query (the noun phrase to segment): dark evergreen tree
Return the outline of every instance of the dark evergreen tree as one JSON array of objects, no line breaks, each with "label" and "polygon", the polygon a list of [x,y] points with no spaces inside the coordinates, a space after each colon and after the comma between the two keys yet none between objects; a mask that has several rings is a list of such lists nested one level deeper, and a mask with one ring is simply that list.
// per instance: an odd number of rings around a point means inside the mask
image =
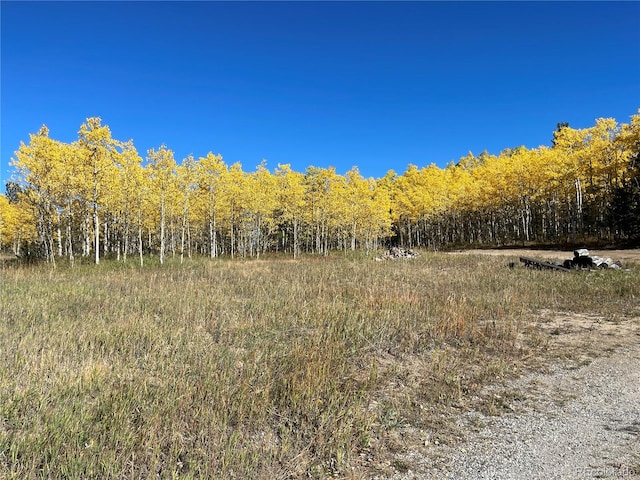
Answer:
[{"label": "dark evergreen tree", "polygon": [[570,126],[568,122],[560,122],[556,124],[556,129],[553,133],[553,137],[551,141],[552,142],[552,146],[556,146],[557,137],[558,135],[562,130],[562,129],[567,128]]},{"label": "dark evergreen tree", "polygon": [[611,204],[609,214],[609,222],[614,226],[617,239],[628,242],[632,245],[636,245],[640,240],[640,144],[637,144],[631,157],[628,172],[628,177],[624,178],[621,186],[617,188],[613,191]]}]

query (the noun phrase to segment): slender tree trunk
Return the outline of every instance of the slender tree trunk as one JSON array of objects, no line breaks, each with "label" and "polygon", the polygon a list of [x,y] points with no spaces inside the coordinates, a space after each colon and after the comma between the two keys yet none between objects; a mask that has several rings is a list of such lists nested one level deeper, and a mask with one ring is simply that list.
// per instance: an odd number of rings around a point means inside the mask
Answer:
[{"label": "slender tree trunk", "polygon": [[109,236],[108,223],[106,220],[103,224],[103,232],[104,230],[103,239],[103,256],[107,255],[107,254],[109,250]]},{"label": "slender tree trunk", "polygon": [[184,246],[187,227],[186,224],[186,214],[182,214],[182,223],[180,231],[180,262],[181,264],[184,260]]},{"label": "slender tree trunk", "polygon": [[575,179],[576,203],[576,209],[572,225],[573,242],[575,243],[577,240],[576,236],[578,231],[582,237],[583,232],[582,223],[583,203],[583,199],[581,182],[579,178]]},{"label": "slender tree trunk", "polygon": [[63,255],[62,238],[60,222],[60,216],[58,213],[56,217],[57,219],[57,245],[58,257],[62,257]]},{"label": "slender tree trunk", "polygon": [[99,254],[100,247],[99,242],[100,232],[100,228],[98,210],[98,176],[99,172],[97,166],[97,160],[95,157],[96,153],[94,151],[94,159],[93,182],[93,212],[94,234],[95,260],[95,265],[99,264],[100,258],[100,252]]},{"label": "slender tree trunk", "polygon": [[256,258],[258,258],[259,260],[260,252],[260,246],[262,238],[261,223],[260,218],[258,217],[257,221],[256,236],[257,234],[256,243]]},{"label": "slender tree trunk", "polygon": [[143,247],[142,244],[142,224],[138,224],[138,255],[140,258],[140,267],[144,266],[144,258],[142,254]]},{"label": "slender tree trunk", "polygon": [[129,241],[130,229],[129,220],[127,219],[125,226],[124,232],[123,245],[123,262],[126,264],[129,247]]},{"label": "slender tree trunk", "polygon": [[72,215],[71,202],[72,201],[68,200],[67,207],[67,214],[66,237],[66,251],[70,263],[72,266],[74,261],[73,250],[72,224]]},{"label": "slender tree trunk", "polygon": [[356,235],[357,227],[356,222],[353,222],[352,228],[351,243],[351,250],[354,251],[355,251],[356,247]]},{"label": "slender tree trunk", "polygon": [[293,223],[293,257],[296,258],[299,256],[299,248],[298,241],[299,243],[298,234],[298,223],[297,219],[294,218]]},{"label": "slender tree trunk", "polygon": [[234,223],[235,219],[234,218],[233,210],[233,206],[232,204],[231,217],[230,221],[231,223],[231,253],[230,251],[232,260],[234,258],[235,250],[235,240]]},{"label": "slender tree trunk", "polygon": [[187,219],[187,242],[188,258],[191,259],[192,257],[192,243],[190,225],[188,218]]},{"label": "slender tree trunk", "polygon": [[67,226],[67,252],[69,261],[72,266],[74,262],[73,244],[72,233],[71,225],[70,222]]},{"label": "slender tree trunk", "polygon": [[174,224],[173,215],[171,216],[170,227],[170,236],[171,240],[170,244],[171,246],[172,258],[175,258],[176,249],[175,232]]},{"label": "slender tree trunk", "polygon": [[209,221],[209,240],[210,254],[210,258],[213,258],[217,256],[216,230],[216,216],[214,211],[210,216]]},{"label": "slender tree trunk", "polygon": [[95,264],[99,264],[100,260],[100,256],[99,252],[100,248],[99,240],[100,236],[99,226],[99,219],[97,209],[97,205],[94,205],[93,214],[94,232],[94,236]]},{"label": "slender tree trunk", "polygon": [[213,218],[211,217],[210,216],[209,223],[209,240],[210,258],[214,258],[215,256],[215,240],[214,236],[215,234],[213,222]]},{"label": "slender tree trunk", "polygon": [[161,200],[161,211],[160,234],[160,264],[162,265],[164,260],[165,240],[165,207],[164,196]]},{"label": "slender tree trunk", "polygon": [[82,254],[83,257],[89,257],[91,248],[90,230],[91,220],[89,212],[86,212],[86,214],[84,217],[82,225],[83,225]]},{"label": "slender tree trunk", "polygon": [[53,233],[53,224],[51,216],[51,205],[47,202],[44,213],[43,218],[47,218],[44,224],[44,231],[45,249],[46,255],[49,261],[55,266],[55,253]]},{"label": "slender tree trunk", "polygon": [[13,252],[16,257],[20,257],[21,255],[21,236],[19,233],[18,235],[14,242],[13,247]]}]

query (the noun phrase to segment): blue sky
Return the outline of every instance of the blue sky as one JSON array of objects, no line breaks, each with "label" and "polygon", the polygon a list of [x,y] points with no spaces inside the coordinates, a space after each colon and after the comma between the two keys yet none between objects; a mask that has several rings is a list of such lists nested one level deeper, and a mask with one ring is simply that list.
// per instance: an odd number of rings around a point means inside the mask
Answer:
[{"label": "blue sky", "polygon": [[178,162],[191,153],[198,157],[210,151],[222,154],[228,165],[239,161],[250,172],[265,158],[269,169],[287,163],[300,172],[310,166],[335,167],[340,174],[357,165],[364,177],[382,177],[390,168],[402,174],[408,164],[445,166],[470,152],[498,153],[507,147],[548,145],[557,122],[568,122],[575,128],[590,127],[598,117],[613,117],[625,124],[640,106],[640,2],[132,2],[18,2],[1,1],[1,117],[0,192],[11,173],[9,162],[15,150],[45,123],[52,137],[70,143],[87,117],[100,116],[118,140],[132,139],[141,155],[163,143],[173,150]]}]

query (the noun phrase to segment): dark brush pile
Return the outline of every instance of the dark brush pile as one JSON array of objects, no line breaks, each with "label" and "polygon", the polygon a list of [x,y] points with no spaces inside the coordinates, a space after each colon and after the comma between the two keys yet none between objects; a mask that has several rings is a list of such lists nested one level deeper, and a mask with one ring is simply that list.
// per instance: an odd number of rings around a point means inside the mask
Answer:
[{"label": "dark brush pile", "polygon": [[609,257],[605,258],[597,256],[591,256],[588,250],[583,248],[584,249],[578,249],[574,251],[574,258],[565,260],[563,264],[565,268],[585,269],[598,268],[609,268],[620,269],[621,265],[619,261],[615,262]]}]

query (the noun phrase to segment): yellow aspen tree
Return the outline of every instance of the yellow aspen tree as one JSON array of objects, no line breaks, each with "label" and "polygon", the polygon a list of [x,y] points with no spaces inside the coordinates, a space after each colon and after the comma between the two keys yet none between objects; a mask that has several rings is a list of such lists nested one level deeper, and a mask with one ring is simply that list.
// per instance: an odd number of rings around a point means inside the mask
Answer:
[{"label": "yellow aspen tree", "polygon": [[609,235],[610,231],[607,227],[605,221],[606,212],[609,210],[614,189],[620,186],[625,167],[624,162],[624,152],[618,149],[615,140],[621,128],[614,119],[607,119],[599,118],[593,127],[577,130],[563,128],[557,138],[556,145],[568,151],[574,158],[578,165],[580,175],[576,181],[576,201],[578,205],[579,223],[579,230],[582,235],[601,238]]},{"label": "yellow aspen tree", "polygon": [[209,151],[206,157],[200,157],[197,162],[196,169],[196,175],[198,186],[199,196],[199,200],[206,224],[208,232],[209,254],[211,258],[217,257],[218,251],[217,239],[219,215],[221,204],[221,188],[224,176],[228,172],[228,168],[221,155],[215,155]]},{"label": "yellow aspen tree", "polygon": [[545,229],[545,209],[544,202],[547,194],[547,183],[546,166],[542,162],[543,157],[538,149],[530,150],[521,146],[512,153],[511,162],[516,188],[516,196],[515,200],[519,205],[519,217],[522,230],[521,240],[526,241],[531,241]]},{"label": "yellow aspen tree", "polygon": [[[235,251],[244,257],[248,255],[253,256],[257,246],[260,242],[261,233],[258,227],[259,221],[257,210],[258,186],[257,177],[251,173],[245,172],[240,168],[231,168],[234,174],[238,172],[238,180],[233,182],[233,187],[237,187],[235,195],[227,197],[233,201],[233,210],[235,221],[234,229],[236,246]],[[240,164],[236,164],[235,167],[240,167]]]},{"label": "yellow aspen tree", "polygon": [[429,203],[425,205],[427,215],[433,218],[438,218],[443,211],[448,207],[449,187],[446,170],[438,167],[434,164],[432,164],[422,169],[423,178],[422,183],[424,190],[429,192]]},{"label": "yellow aspen tree", "polygon": [[404,173],[396,178],[394,184],[394,205],[393,209],[398,223],[398,228],[399,240],[401,244],[408,244],[409,248],[413,246],[413,237],[412,232],[421,214],[421,196],[418,190],[417,182],[418,170],[417,166],[410,164]]},{"label": "yellow aspen tree", "polygon": [[33,214],[34,210],[33,205],[27,202],[25,195],[20,193],[11,200],[6,195],[0,195],[0,251],[8,245],[11,245],[11,250],[16,257],[21,257],[23,253],[22,248],[23,244],[29,244],[35,241],[38,237],[35,219]]},{"label": "yellow aspen tree", "polygon": [[373,184],[373,203],[372,207],[375,209],[376,215],[377,240],[381,240],[393,234],[392,228],[394,219],[392,208],[393,203],[393,189],[380,184],[380,180],[369,179],[369,182]]},{"label": "yellow aspen tree", "polygon": [[384,204],[386,198],[382,195],[376,195],[376,182],[372,179],[365,179],[360,173],[356,166],[345,174],[346,186],[346,212],[350,225],[349,229],[351,250],[355,250],[358,243],[364,246],[367,253],[384,229],[384,220],[390,206]]},{"label": "yellow aspen tree", "polygon": [[[507,206],[512,202],[512,196],[508,188],[504,171],[504,165],[500,165],[500,159],[494,155],[485,153],[481,157],[480,163],[473,171],[474,180],[477,184],[477,198],[476,211],[479,222],[478,227],[480,242],[496,243],[503,240],[504,235],[502,219],[508,210]],[[503,197],[503,193],[508,193],[509,197]]]},{"label": "yellow aspen tree", "polygon": [[59,186],[56,179],[62,166],[60,159],[60,143],[49,137],[49,130],[44,124],[36,134],[30,134],[30,142],[28,146],[22,142],[19,148],[15,153],[16,158],[12,160],[11,165],[16,168],[23,184],[23,199],[27,201],[34,210],[34,214],[42,255],[50,262],[55,263],[56,250],[54,240],[54,233],[57,229],[57,202],[56,193],[59,193]]},{"label": "yellow aspen tree", "polygon": [[242,254],[246,253],[246,245],[243,236],[246,232],[245,227],[245,214],[247,213],[248,185],[249,181],[239,161],[230,166],[222,180],[222,200],[225,204],[226,218],[228,222],[228,226],[230,243],[230,252],[231,258],[235,258],[239,246],[242,250]]},{"label": "yellow aspen tree", "polygon": [[322,175],[323,169],[311,166],[306,169],[304,182],[305,192],[305,204],[307,208],[305,212],[305,223],[311,227],[312,246],[312,250],[318,253],[322,252],[323,237],[325,233],[326,221],[326,191],[328,187],[325,182]]},{"label": "yellow aspen tree", "polygon": [[167,242],[167,247],[171,252],[172,257],[175,257],[178,249],[179,233],[179,227],[181,223],[183,204],[184,206],[184,196],[185,192],[180,188],[179,182],[180,178],[177,173],[177,165],[174,174],[170,177],[171,181],[169,187],[167,198],[167,215],[168,223]]},{"label": "yellow aspen tree", "polygon": [[[127,197],[129,185],[129,179],[123,175],[123,156],[121,151],[113,151],[112,158],[113,165],[109,167],[110,173],[104,178],[103,197],[101,204],[102,208],[102,219],[101,223],[102,237],[102,246],[103,256],[115,252],[117,261],[120,261],[123,246],[124,242],[123,237],[126,227],[128,211],[126,205],[129,199]],[[124,144],[122,146],[124,150]]]},{"label": "yellow aspen tree", "polygon": [[335,248],[346,249],[349,241],[351,229],[351,223],[348,217],[347,209],[348,210],[346,178],[336,172],[335,168],[331,167],[325,171],[325,176],[327,184],[327,204],[328,208],[327,223],[327,234],[328,245],[324,246],[327,253],[330,248]]},{"label": "yellow aspen tree", "polygon": [[425,205],[423,244],[426,241],[426,246],[437,249],[442,242],[443,232],[447,225],[446,218],[446,213],[450,207],[450,191],[449,176],[447,170],[437,167],[434,163],[429,166],[421,170],[422,180],[422,187],[424,191],[428,192],[429,203]]},{"label": "yellow aspen tree", "polygon": [[615,139],[625,153],[625,160],[627,160],[627,169],[634,169],[636,165],[629,163],[630,162],[638,161],[638,155],[640,155],[640,108],[637,113],[631,116],[629,123],[621,125],[620,132]]},{"label": "yellow aspen tree", "polygon": [[396,193],[397,187],[396,183],[398,176],[394,170],[388,170],[385,175],[375,181],[375,197],[381,202],[375,201],[380,204],[381,209],[380,214],[385,220],[387,227],[382,236],[387,237],[391,236],[394,241],[399,235],[398,231],[399,225],[399,220],[398,211],[396,207]]},{"label": "yellow aspen tree", "polygon": [[549,170],[549,165],[555,160],[553,152],[549,147],[541,146],[536,149],[531,151],[530,154],[533,158],[530,164],[530,173],[532,194],[531,197],[534,203],[538,206],[540,217],[540,221],[537,241],[557,240],[557,231],[555,225],[556,218],[554,213],[551,208],[555,193],[552,189],[552,176]]},{"label": "yellow aspen tree", "polygon": [[640,108],[637,114],[631,116],[630,123],[622,125],[615,141],[617,147],[622,153],[622,160],[625,166],[622,174],[621,185],[614,190],[608,215],[608,221],[617,239],[621,239],[635,241],[640,239]]},{"label": "yellow aspen tree", "polygon": [[111,180],[115,174],[115,161],[114,157],[120,144],[117,140],[113,139],[109,127],[103,124],[100,117],[86,118],[86,122],[82,124],[78,133],[79,137],[78,144],[82,152],[82,165],[86,180],[85,188],[87,192],[91,209],[93,228],[94,254],[95,263],[98,264],[100,260],[100,214],[102,201],[107,193],[107,182]]},{"label": "yellow aspen tree", "polygon": [[506,244],[519,237],[522,229],[519,221],[520,217],[520,197],[523,193],[521,189],[524,171],[518,163],[522,158],[517,156],[517,150],[506,149],[496,157],[492,157],[490,164],[490,175],[489,179],[493,193],[493,205],[488,203],[487,208],[493,216],[496,227],[494,241],[500,244]]},{"label": "yellow aspen tree", "polygon": [[140,165],[134,169],[135,174],[136,194],[136,204],[137,222],[138,238],[137,247],[140,266],[143,266],[144,260],[144,234],[146,214],[145,216],[146,209],[145,206],[150,204],[149,193],[151,189],[151,185],[150,176],[147,168]]},{"label": "yellow aspen tree", "polygon": [[268,242],[276,226],[274,214],[276,207],[276,178],[266,167],[266,161],[263,160],[252,175],[252,186],[247,192],[250,203],[248,207],[254,219],[253,224],[255,234],[254,236],[256,257],[259,257],[261,250],[265,251],[268,245]]},{"label": "yellow aspen tree", "polygon": [[135,180],[139,187],[137,197],[138,223],[139,237],[138,244],[140,264],[143,265],[145,237],[148,252],[151,253],[153,245],[153,236],[152,232],[156,231],[159,223],[158,202],[155,196],[155,190],[153,182],[153,173],[152,168],[148,165],[143,166],[141,165],[139,169],[139,177]]},{"label": "yellow aspen tree", "polygon": [[608,220],[613,207],[614,195],[620,191],[628,164],[623,146],[616,140],[621,131],[621,126],[612,118],[598,118],[594,126],[588,129],[589,133],[588,146],[585,153],[590,158],[593,171],[593,185],[589,195],[589,210],[590,234],[600,239],[612,239],[612,235],[616,235],[615,229],[613,229]]},{"label": "yellow aspen tree", "polygon": [[361,175],[357,167],[353,166],[345,175],[344,202],[343,209],[346,215],[344,219],[348,222],[345,226],[346,233],[350,238],[350,249],[355,252],[357,241],[359,239],[364,226],[363,212],[367,209],[366,203],[370,200],[367,195],[368,185],[364,179]]},{"label": "yellow aspen tree", "polygon": [[286,236],[286,232],[290,231],[292,238],[291,250],[294,258],[298,258],[300,251],[300,231],[305,208],[304,191],[304,175],[291,169],[290,164],[278,165],[275,171],[275,185],[277,206],[279,214],[277,219],[282,230],[282,238],[283,246],[287,244]]},{"label": "yellow aspen tree", "polygon": [[[112,197],[118,200],[113,206],[121,228],[120,237],[117,248],[118,260],[122,251],[122,260],[126,262],[131,249],[132,237],[132,229],[137,224],[140,231],[141,206],[144,189],[142,182],[142,169],[141,164],[142,160],[132,140],[122,144],[122,151],[116,156],[118,181],[115,186],[116,192]],[[138,243],[141,243],[140,232],[138,230]]]},{"label": "yellow aspen tree", "polygon": [[2,252],[3,248],[12,241],[16,234],[17,226],[17,218],[18,212],[14,205],[10,204],[6,196],[0,194],[0,252]]},{"label": "yellow aspen tree", "polygon": [[84,200],[82,182],[83,178],[81,174],[82,168],[82,152],[77,143],[76,141],[70,144],[60,143],[59,147],[60,151],[61,168],[54,170],[55,181],[59,188],[58,200],[63,220],[58,226],[58,233],[62,228],[64,231],[64,249],[70,263],[73,265],[75,256],[75,252],[74,237],[77,237],[79,232],[76,231],[76,225],[78,221],[84,214],[86,203]]},{"label": "yellow aspen tree", "polygon": [[326,168],[319,168],[311,166],[307,168],[305,175],[305,190],[306,220],[311,227],[314,249],[317,253],[328,255],[330,242],[336,238],[331,236],[339,228],[341,220],[337,217],[341,214],[340,207],[341,196],[344,179],[337,174],[334,167]]},{"label": "yellow aspen tree", "polygon": [[159,257],[160,265],[164,263],[166,243],[167,204],[170,200],[172,182],[175,175],[176,167],[173,151],[169,149],[163,144],[157,150],[153,149],[149,149],[147,158],[152,190],[157,199],[160,218],[160,244]]},{"label": "yellow aspen tree", "polygon": [[396,182],[397,187],[396,194],[396,205],[402,219],[401,242],[406,237],[410,246],[422,246],[427,240],[430,221],[437,217],[442,200],[439,188],[441,172],[439,168],[434,165],[421,169],[414,165],[409,165],[405,173],[398,178]]},{"label": "yellow aspen tree", "polygon": [[178,187],[181,194],[182,204],[180,244],[180,262],[183,264],[185,248],[185,243],[187,247],[188,257],[191,258],[190,214],[191,214],[192,199],[196,192],[197,181],[196,170],[196,162],[192,154],[184,159],[182,164],[178,166],[176,171]]},{"label": "yellow aspen tree", "polygon": [[[51,246],[56,251],[55,256],[59,257],[63,257],[63,242],[62,227],[63,207],[70,192],[66,190],[73,184],[73,172],[71,169],[73,166],[73,160],[66,154],[68,145],[61,142],[50,139],[49,146],[49,156],[52,168],[49,173],[50,183],[49,194],[52,201],[53,210],[51,215],[53,242]],[[67,165],[67,160],[71,160],[70,165]]]},{"label": "yellow aspen tree", "polygon": [[484,205],[486,201],[485,187],[486,179],[485,170],[479,158],[477,158],[463,167],[469,178],[464,198],[466,209],[465,220],[467,225],[469,242],[474,243],[481,243],[487,230],[487,219],[484,210]]},{"label": "yellow aspen tree", "polygon": [[542,239],[558,241],[562,230],[562,223],[565,200],[570,194],[566,189],[571,183],[566,180],[574,175],[567,175],[564,165],[567,156],[561,150],[544,146],[540,146],[535,152],[537,159],[536,164],[537,176],[536,180],[537,188],[536,196],[542,205]]},{"label": "yellow aspen tree", "polygon": [[478,193],[478,186],[475,180],[473,172],[479,164],[479,160],[470,151],[467,156],[463,157],[455,164],[450,168],[454,170],[452,175],[457,181],[457,196],[454,203],[456,237],[460,242],[470,244],[476,242],[478,230],[476,226],[477,221],[476,208]]},{"label": "yellow aspen tree", "polygon": [[620,132],[617,136],[615,141],[619,149],[623,152],[622,159],[625,165],[625,168],[622,175],[624,187],[630,186],[632,189],[636,189],[640,194],[640,108],[637,114],[632,115],[629,124],[621,124]]},{"label": "yellow aspen tree", "polygon": [[391,235],[391,193],[388,189],[378,186],[378,182],[372,178],[368,178],[360,185],[364,192],[365,190],[367,199],[361,212],[361,235],[365,250],[368,255],[371,250],[377,249],[379,240]]},{"label": "yellow aspen tree", "polygon": [[586,193],[585,188],[591,181],[590,175],[589,160],[585,158],[584,151],[588,142],[588,133],[586,129],[575,129],[565,126],[555,133],[554,144],[554,149],[558,151],[558,156],[561,160],[562,173],[569,176],[568,182],[573,193],[567,200],[571,234],[575,243],[578,234],[583,235],[584,231],[584,220],[583,216]]},{"label": "yellow aspen tree", "polygon": [[447,187],[447,218],[441,243],[450,243],[454,244],[466,241],[468,232],[465,227],[465,212],[467,208],[467,193],[470,188],[470,178],[468,170],[461,168],[453,163],[449,163],[445,169],[445,180]]}]

